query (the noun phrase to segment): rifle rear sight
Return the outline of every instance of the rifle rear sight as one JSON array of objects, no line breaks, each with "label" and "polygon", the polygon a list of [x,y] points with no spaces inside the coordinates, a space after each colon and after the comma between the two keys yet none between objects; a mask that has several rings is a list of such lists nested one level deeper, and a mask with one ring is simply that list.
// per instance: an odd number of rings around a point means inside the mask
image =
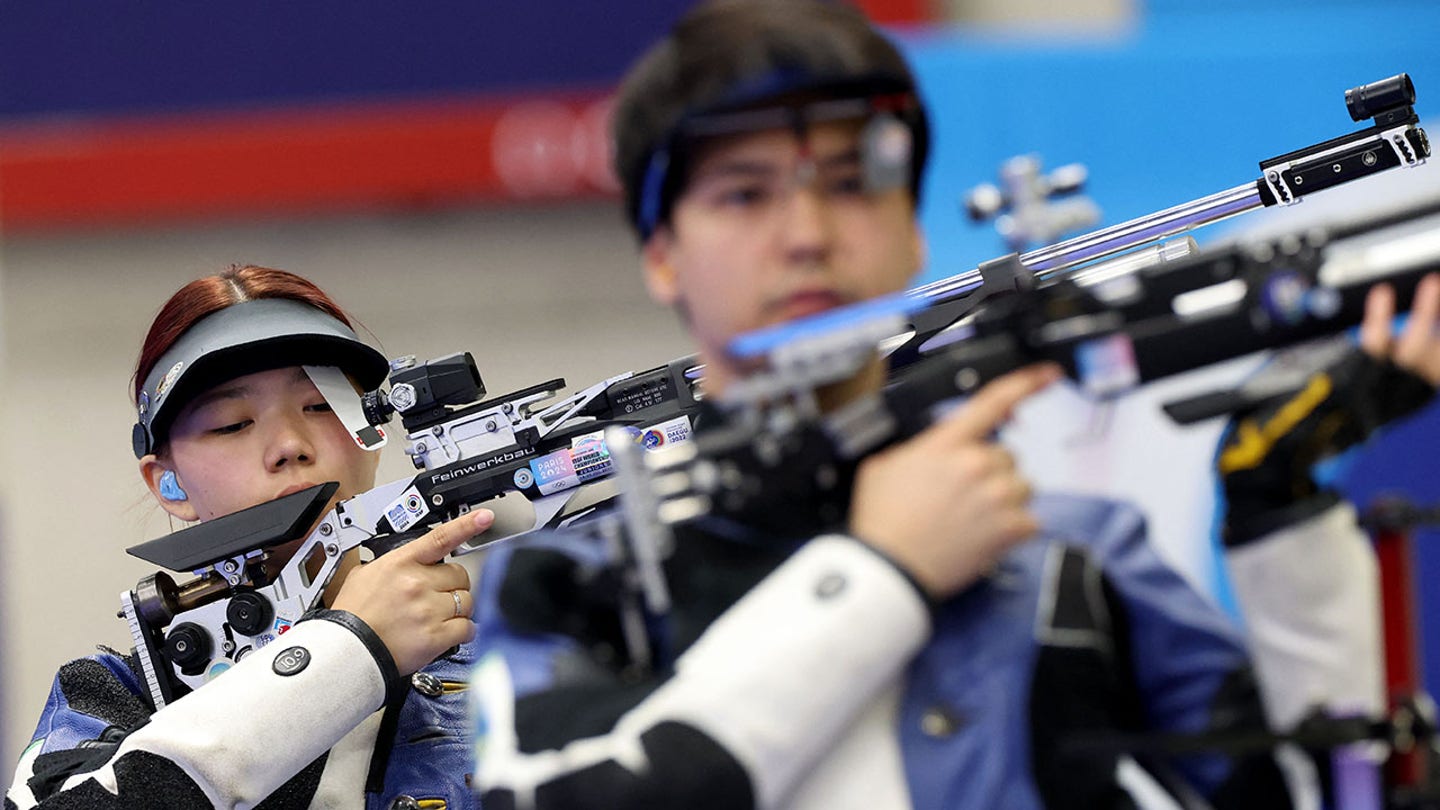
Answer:
[{"label": "rifle rear sight", "polygon": [[387,399],[390,412],[400,412],[406,432],[415,433],[449,417],[454,407],[463,407],[474,403],[486,394],[486,389],[471,352],[449,354],[417,365],[413,355],[392,360],[390,379],[391,387]]},{"label": "rifle rear sight", "polygon": [[1416,96],[1414,85],[1408,74],[1403,73],[1388,78],[1349,89],[1345,94],[1346,107],[1354,122],[1361,122],[1374,118],[1376,125],[1387,126],[1407,120],[1414,114],[1411,108],[1415,102]]}]

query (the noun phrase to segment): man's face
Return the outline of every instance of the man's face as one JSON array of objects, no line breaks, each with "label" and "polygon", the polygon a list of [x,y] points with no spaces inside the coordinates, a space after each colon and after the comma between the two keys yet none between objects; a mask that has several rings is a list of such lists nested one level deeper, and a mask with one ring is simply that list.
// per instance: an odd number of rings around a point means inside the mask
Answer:
[{"label": "man's face", "polygon": [[816,124],[802,141],[793,131],[780,129],[719,138],[696,153],[685,189],[674,204],[669,222],[648,239],[642,252],[648,287],[656,301],[679,308],[707,366],[706,385],[716,394],[745,371],[724,352],[731,339],[748,331],[902,290],[922,265],[924,251],[911,197],[904,187],[875,192],[864,189],[859,121]]}]

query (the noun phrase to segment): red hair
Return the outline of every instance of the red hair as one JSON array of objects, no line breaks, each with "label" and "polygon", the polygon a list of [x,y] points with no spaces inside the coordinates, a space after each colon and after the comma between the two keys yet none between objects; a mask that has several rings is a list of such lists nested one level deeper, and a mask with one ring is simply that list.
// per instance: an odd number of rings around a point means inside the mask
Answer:
[{"label": "red hair", "polygon": [[152,323],[143,343],[132,383],[132,395],[137,402],[145,380],[159,360],[188,329],[205,317],[233,305],[256,299],[279,298],[296,300],[320,309],[353,329],[350,318],[327,294],[309,280],[287,271],[252,265],[233,265],[221,273],[196,279],[178,290],[162,307]]}]

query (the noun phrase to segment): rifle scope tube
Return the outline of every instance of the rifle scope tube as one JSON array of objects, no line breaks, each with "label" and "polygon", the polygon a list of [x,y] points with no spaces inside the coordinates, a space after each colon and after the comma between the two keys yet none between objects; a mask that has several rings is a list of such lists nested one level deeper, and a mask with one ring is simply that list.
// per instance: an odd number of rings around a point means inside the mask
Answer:
[{"label": "rifle scope tube", "polygon": [[1413,106],[1416,96],[1414,85],[1408,74],[1403,73],[1391,77],[1347,90],[1345,96],[1347,110],[1354,121],[1361,122],[1393,109]]}]

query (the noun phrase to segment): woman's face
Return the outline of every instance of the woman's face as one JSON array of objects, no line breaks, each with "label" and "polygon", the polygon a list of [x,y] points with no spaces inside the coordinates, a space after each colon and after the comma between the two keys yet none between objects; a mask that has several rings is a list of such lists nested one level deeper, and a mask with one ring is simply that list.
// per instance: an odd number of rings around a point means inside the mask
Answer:
[{"label": "woman's face", "polygon": [[[184,520],[208,520],[241,510],[314,485],[336,480],[340,486],[330,505],[373,488],[379,455],[359,448],[301,367],[289,367],[246,375],[213,387],[189,402],[174,419],[164,456],[146,456],[140,463],[142,475],[163,509]],[[159,478],[167,470],[174,470],[178,484],[189,497],[173,502],[159,496]]]}]

